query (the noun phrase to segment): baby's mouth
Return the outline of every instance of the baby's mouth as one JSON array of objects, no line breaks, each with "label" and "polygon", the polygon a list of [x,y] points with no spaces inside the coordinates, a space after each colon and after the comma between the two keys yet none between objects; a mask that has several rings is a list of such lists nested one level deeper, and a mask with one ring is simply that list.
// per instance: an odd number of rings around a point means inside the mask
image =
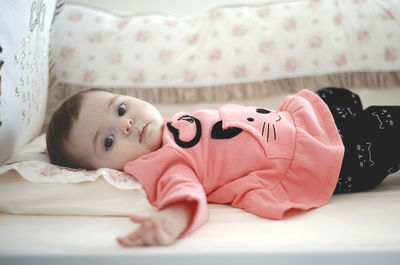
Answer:
[{"label": "baby's mouth", "polygon": [[139,143],[142,143],[142,140],[145,138],[147,130],[148,124],[148,123],[144,125],[138,133]]}]

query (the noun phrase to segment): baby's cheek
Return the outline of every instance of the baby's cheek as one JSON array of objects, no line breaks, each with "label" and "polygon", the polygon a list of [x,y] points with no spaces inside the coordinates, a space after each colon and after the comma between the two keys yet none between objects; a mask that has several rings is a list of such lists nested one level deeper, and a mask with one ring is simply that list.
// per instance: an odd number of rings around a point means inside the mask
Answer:
[{"label": "baby's cheek", "polygon": [[137,146],[132,145],[128,142],[120,142],[117,148],[116,147],[114,151],[108,158],[111,164],[113,164],[115,169],[118,167],[123,168],[123,167],[127,162],[132,161],[138,158],[138,152],[141,152],[140,151]]}]

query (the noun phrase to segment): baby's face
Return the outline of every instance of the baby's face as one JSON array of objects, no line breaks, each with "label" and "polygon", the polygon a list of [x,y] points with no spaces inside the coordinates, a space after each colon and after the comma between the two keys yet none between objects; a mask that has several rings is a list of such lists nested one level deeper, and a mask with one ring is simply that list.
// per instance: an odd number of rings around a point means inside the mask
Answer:
[{"label": "baby's face", "polygon": [[100,91],[85,93],[80,112],[77,120],[73,126],[66,146],[68,154],[72,154],[73,161],[83,165],[89,169],[96,169],[104,167],[122,170],[125,163],[136,159],[141,156],[157,150],[161,146],[162,142],[163,118],[156,108],[147,102],[131,97]]}]

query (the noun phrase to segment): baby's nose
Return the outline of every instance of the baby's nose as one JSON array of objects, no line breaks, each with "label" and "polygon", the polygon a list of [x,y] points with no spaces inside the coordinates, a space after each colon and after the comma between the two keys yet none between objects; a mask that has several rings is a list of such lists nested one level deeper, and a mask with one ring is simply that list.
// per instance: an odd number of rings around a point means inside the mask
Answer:
[{"label": "baby's nose", "polygon": [[123,122],[122,126],[123,132],[124,134],[129,135],[131,132],[133,127],[133,123],[134,123],[132,119],[124,119]]}]

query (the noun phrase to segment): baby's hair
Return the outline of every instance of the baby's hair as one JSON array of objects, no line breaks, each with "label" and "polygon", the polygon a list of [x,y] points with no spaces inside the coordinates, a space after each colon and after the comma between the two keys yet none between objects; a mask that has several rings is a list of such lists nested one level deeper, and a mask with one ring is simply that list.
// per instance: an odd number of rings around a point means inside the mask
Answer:
[{"label": "baby's hair", "polygon": [[73,95],[64,101],[60,107],[53,113],[47,130],[46,141],[49,158],[51,163],[64,167],[75,168],[80,168],[81,166],[72,158],[70,153],[69,155],[66,148],[66,142],[68,141],[71,130],[80,113],[82,102],[84,98],[84,95],[90,92],[101,91],[109,92],[106,90],[94,88],[82,91],[81,91]]}]

